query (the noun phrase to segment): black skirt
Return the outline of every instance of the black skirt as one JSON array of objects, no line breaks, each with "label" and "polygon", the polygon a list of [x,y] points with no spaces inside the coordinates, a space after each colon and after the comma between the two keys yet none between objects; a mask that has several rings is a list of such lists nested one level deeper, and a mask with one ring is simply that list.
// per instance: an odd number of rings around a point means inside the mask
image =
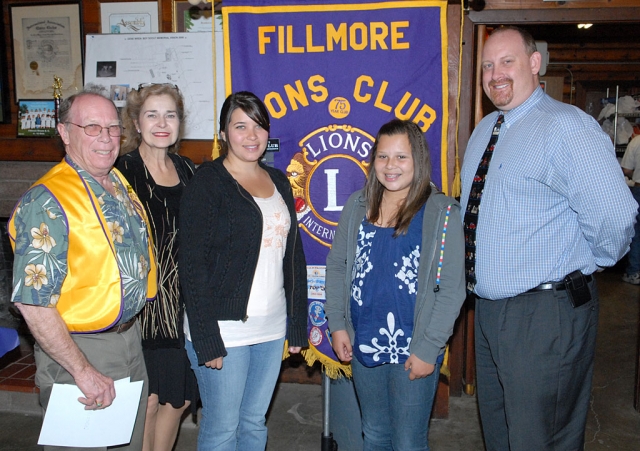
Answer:
[{"label": "black skirt", "polygon": [[191,401],[193,407],[198,402],[199,396],[197,382],[184,348],[157,348],[155,349],[143,349],[143,352],[149,379],[149,394],[157,394],[160,404],[170,403],[175,408],[183,407],[186,401]]}]

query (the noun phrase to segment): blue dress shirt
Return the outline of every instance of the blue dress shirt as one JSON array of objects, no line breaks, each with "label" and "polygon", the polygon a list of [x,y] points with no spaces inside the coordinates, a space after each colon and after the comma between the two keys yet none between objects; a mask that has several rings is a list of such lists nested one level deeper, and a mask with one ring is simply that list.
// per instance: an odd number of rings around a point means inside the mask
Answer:
[{"label": "blue dress shirt", "polygon": [[[486,178],[476,232],[476,295],[495,300],[518,295],[542,283],[561,280],[564,276],[578,269],[589,275],[601,267],[612,266],[628,251],[638,207],[625,183],[611,140],[594,119],[574,106],[555,101],[538,88],[523,104],[507,112]],[[497,111],[485,117],[474,130],[467,147],[461,174],[462,186],[462,207],[465,212],[474,175],[490,138],[491,132],[498,115]]]}]

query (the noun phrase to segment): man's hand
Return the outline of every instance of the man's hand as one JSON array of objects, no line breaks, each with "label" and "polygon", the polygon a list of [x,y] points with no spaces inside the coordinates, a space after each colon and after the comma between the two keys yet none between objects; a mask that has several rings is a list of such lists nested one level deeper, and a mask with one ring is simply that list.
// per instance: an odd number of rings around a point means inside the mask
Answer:
[{"label": "man's hand", "polygon": [[409,358],[406,361],[404,366],[405,370],[410,370],[409,379],[412,380],[423,378],[428,376],[432,374],[435,369],[435,365],[425,362],[418,358],[415,354],[411,354]]},{"label": "man's hand", "polygon": [[116,396],[114,382],[111,378],[103,375],[90,365],[75,378],[76,384],[86,397],[77,398],[79,402],[85,405],[85,410],[95,410],[107,407],[111,405]]},{"label": "man's hand", "polygon": [[86,410],[93,410],[110,406],[116,394],[113,380],[97,371],[89,362],[73,340],[62,318],[56,309],[38,306],[17,303],[16,306],[26,321],[33,336],[41,347],[49,356],[70,373],[79,388],[85,396],[77,399],[84,405]]},{"label": "man's hand", "polygon": [[346,330],[340,330],[338,331],[332,332],[331,336],[332,338],[332,347],[336,355],[340,361],[345,362],[350,362],[352,359],[352,347],[348,333]]}]

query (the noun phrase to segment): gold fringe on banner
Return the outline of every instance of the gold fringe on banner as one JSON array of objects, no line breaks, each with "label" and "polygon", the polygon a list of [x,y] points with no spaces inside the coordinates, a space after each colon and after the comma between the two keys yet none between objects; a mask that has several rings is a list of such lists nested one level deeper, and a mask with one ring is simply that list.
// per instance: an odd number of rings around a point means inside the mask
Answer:
[{"label": "gold fringe on banner", "polygon": [[302,353],[308,365],[311,366],[317,361],[321,363],[323,372],[332,379],[337,379],[344,376],[344,377],[352,378],[351,364],[343,364],[326,356],[326,355],[318,351],[314,346],[310,344],[308,349],[304,349]]}]

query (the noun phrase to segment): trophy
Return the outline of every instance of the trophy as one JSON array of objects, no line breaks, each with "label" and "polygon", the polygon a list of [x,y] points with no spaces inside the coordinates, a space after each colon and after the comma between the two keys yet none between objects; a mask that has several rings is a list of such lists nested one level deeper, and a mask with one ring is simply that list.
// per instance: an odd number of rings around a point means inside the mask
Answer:
[{"label": "trophy", "polygon": [[62,91],[61,93],[63,79],[55,75],[54,74],[53,92],[55,112],[55,123],[56,129],[58,124],[58,119],[59,107],[62,95]]}]

